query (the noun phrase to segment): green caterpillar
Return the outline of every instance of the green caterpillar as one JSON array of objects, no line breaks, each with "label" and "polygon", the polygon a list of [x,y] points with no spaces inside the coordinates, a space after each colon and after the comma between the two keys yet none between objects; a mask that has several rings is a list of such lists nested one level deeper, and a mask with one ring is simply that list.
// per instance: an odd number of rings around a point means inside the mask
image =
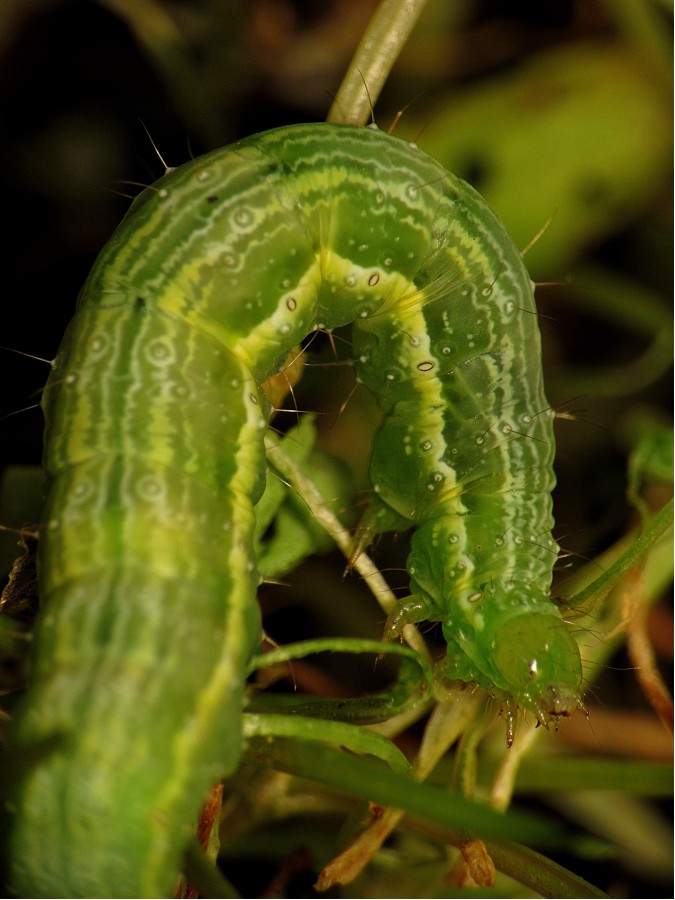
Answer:
[{"label": "green caterpillar", "polygon": [[581,669],[577,644],[548,593],[558,548],[551,537],[552,417],[543,393],[539,336],[531,283],[517,250],[481,197],[414,146],[372,128],[309,124],[269,131],[199,158],[169,173],[141,194],[101,254],[79,298],[78,309],[58,352],[43,401],[46,424],[44,460],[49,486],[39,549],[39,575],[43,610],[37,627],[29,691],[11,731],[11,753],[24,764],[11,803],[10,890],[22,896],[159,896],[169,894],[208,787],[236,767],[242,751],[241,720],[246,667],[261,638],[251,537],[265,470],[263,443],[268,411],[260,385],[308,332],[352,323],[356,374],[377,396],[386,415],[372,454],[373,498],[364,523],[368,533],[414,527],[409,565],[411,597],[392,615],[387,634],[395,636],[407,622],[440,619],[448,646],[445,675],[485,686],[511,710],[520,704],[545,724],[579,706]]}]

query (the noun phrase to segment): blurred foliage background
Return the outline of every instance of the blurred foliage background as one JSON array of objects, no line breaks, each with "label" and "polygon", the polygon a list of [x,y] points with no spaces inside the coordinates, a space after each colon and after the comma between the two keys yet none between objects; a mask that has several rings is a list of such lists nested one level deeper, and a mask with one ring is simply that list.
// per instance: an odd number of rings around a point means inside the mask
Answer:
[{"label": "blurred foliage background", "polygon": [[[554,590],[563,596],[569,573],[613,545],[639,518],[626,492],[629,467],[644,508],[658,509],[672,493],[672,8],[667,0],[559,0],[555,3],[495,0],[430,0],[373,113],[378,124],[417,143],[483,192],[523,249],[537,288],[549,399],[559,412],[556,503],[557,536],[566,553]],[[6,222],[2,243],[3,291],[1,345],[48,360],[53,357],[91,263],[139,188],[161,176],[163,168],[250,133],[293,122],[322,120],[374,7],[372,0],[6,0],[0,8],[0,191]],[[605,792],[597,803],[559,794],[542,801],[572,821],[593,822],[597,833],[615,840],[620,850],[608,859],[587,860],[586,877],[614,896],[673,896],[669,804]],[[648,707],[621,647],[589,697],[590,720],[579,716],[553,740],[593,757],[612,753],[630,759],[670,760],[671,740]],[[36,405],[47,370],[44,362],[3,351],[0,467],[8,473],[0,488],[0,521],[14,527],[39,519],[39,488],[29,467],[40,461],[42,419]],[[281,642],[309,632],[379,634],[382,616],[359,586],[342,580],[339,560],[310,559],[295,577],[296,589],[268,589],[262,595],[267,627]],[[320,420],[324,445],[349,463],[357,487],[365,490],[368,449],[375,415],[367,397],[352,393],[348,367],[325,366],[297,390],[298,408],[325,411]],[[663,593],[650,612],[649,634],[666,682],[672,676],[672,603]],[[410,884],[360,884],[361,896],[432,896],[411,876]],[[267,861],[252,874],[244,859],[240,864],[257,896],[286,896],[263,892],[275,874]],[[406,542],[393,540],[379,548],[378,563],[401,568]],[[8,571],[17,544],[11,533],[2,546],[2,571]],[[303,871],[293,883],[294,896],[313,896]],[[642,441],[661,440],[662,451],[650,456]]]}]

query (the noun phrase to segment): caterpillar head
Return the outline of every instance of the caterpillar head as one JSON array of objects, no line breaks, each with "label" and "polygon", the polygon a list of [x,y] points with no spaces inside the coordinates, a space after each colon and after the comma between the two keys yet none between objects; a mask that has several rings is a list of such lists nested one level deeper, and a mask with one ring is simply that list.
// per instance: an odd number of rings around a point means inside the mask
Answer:
[{"label": "caterpillar head", "polygon": [[556,615],[528,612],[510,618],[500,624],[489,637],[491,662],[495,685],[513,697],[517,704],[534,713],[540,723],[547,726],[562,717],[569,717],[580,705],[582,670],[578,646],[568,626]]}]

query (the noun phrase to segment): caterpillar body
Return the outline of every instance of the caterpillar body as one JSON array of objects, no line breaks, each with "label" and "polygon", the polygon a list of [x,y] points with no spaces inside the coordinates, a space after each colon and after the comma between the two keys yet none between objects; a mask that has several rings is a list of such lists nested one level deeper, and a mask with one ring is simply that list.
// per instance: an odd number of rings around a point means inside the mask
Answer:
[{"label": "caterpillar body", "polygon": [[38,553],[42,611],[36,631],[29,691],[12,727],[11,751],[24,764],[13,799],[9,850],[11,891],[22,896],[161,896],[169,893],[208,787],[236,767],[242,751],[241,720],[246,666],[261,637],[251,536],[265,472],[263,441],[268,407],[259,386],[310,331],[352,324],[357,377],[379,397],[385,416],[372,453],[373,498],[366,518],[372,532],[414,526],[409,564],[410,594],[388,623],[390,637],[408,622],[440,619],[448,646],[445,675],[485,686],[499,697],[530,710],[545,724],[579,705],[581,669],[576,641],[548,594],[558,548],[551,537],[554,439],[542,382],[539,336],[532,287],[520,255],[480,196],[414,146],[372,128],[304,124],[266,132],[203,156],[173,170],[139,196],[94,265],[52,369],[43,398],[48,495]]}]

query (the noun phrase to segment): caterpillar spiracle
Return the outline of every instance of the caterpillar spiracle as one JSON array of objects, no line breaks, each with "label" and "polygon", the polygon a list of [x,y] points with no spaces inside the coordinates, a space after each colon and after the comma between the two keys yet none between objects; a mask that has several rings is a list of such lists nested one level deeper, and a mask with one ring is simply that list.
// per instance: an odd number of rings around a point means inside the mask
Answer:
[{"label": "caterpillar spiracle", "polygon": [[11,804],[9,889],[19,896],[161,896],[169,894],[208,786],[235,768],[242,752],[241,717],[247,665],[261,638],[251,531],[266,472],[263,443],[268,410],[260,385],[309,332],[352,324],[356,377],[376,395],[385,415],[371,454],[372,498],[366,520],[372,532],[414,528],[409,559],[410,593],[386,628],[391,638],[409,622],[439,620],[447,643],[444,675],[486,687],[509,708],[524,707],[545,724],[572,713],[580,702],[581,666],[576,641],[548,593],[558,548],[551,536],[554,439],[550,409],[544,395],[534,291],[520,255],[480,195],[414,146],[376,129],[325,124],[277,128],[207,154],[171,171],[138,197],[94,265],[55,360],[43,399],[48,492],[39,546],[39,579],[42,602],[25,704],[13,723],[9,747],[21,770]]}]

